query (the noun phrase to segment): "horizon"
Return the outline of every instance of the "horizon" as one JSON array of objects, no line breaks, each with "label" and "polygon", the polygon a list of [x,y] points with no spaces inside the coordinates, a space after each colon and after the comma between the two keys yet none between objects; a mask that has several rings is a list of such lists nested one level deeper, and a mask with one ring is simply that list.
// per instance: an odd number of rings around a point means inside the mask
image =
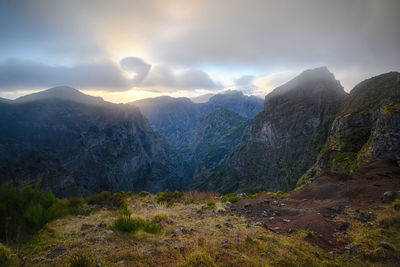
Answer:
[{"label": "horizon", "polygon": [[114,103],[124,103],[146,98],[164,95],[191,98],[211,93],[215,94],[228,90],[241,91],[245,94],[263,97],[273,89],[292,79],[304,70],[326,65],[348,93],[358,82],[386,72],[400,70],[400,36],[397,29],[400,20],[396,13],[400,6],[399,1],[338,1],[327,3],[311,0],[274,2],[253,0],[251,4],[240,1],[171,1],[160,3],[156,1],[119,1],[117,5],[101,1],[76,1],[67,2],[42,0],[32,3],[0,0],[0,35],[3,40],[0,46],[0,97],[11,99],[61,85],[70,86],[90,95],[97,96]]}]

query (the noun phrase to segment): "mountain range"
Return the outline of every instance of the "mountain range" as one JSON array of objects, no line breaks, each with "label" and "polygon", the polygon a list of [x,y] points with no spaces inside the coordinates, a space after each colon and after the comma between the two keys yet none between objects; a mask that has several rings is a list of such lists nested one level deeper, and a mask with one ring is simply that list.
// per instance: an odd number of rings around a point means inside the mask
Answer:
[{"label": "mountain range", "polygon": [[140,100],[126,104],[114,104],[97,97],[86,95],[73,88],[63,86],[50,89],[13,100],[0,99],[0,182],[9,181],[18,186],[35,183],[40,178],[43,188],[50,188],[59,196],[84,195],[105,190],[112,191],[130,190],[136,192],[143,190],[154,192],[169,190],[197,189],[224,192],[288,191],[311,182],[326,172],[353,173],[361,163],[373,161],[377,158],[400,162],[400,73],[392,72],[374,77],[360,83],[348,94],[327,68],[321,67],[305,71],[287,83],[276,88],[264,100],[234,91],[211,95],[195,103],[188,98],[174,98],[165,96]]}]

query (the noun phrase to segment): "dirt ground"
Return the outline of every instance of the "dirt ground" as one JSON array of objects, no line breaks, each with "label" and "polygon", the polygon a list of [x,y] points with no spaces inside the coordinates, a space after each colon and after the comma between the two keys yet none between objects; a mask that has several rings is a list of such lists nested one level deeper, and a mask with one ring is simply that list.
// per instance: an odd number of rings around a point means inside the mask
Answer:
[{"label": "dirt ground", "polygon": [[307,241],[319,246],[326,251],[341,250],[348,242],[345,233],[348,226],[348,220],[357,220],[366,224],[375,219],[374,211],[381,208],[383,192],[400,190],[400,168],[396,162],[381,160],[377,160],[362,166],[352,175],[332,173],[325,173],[310,184],[282,199],[276,199],[266,194],[257,199],[245,199],[233,204],[228,210],[231,214],[245,216],[250,223],[263,223],[265,227],[272,231],[284,234],[288,234],[299,229],[304,229],[312,231]]}]

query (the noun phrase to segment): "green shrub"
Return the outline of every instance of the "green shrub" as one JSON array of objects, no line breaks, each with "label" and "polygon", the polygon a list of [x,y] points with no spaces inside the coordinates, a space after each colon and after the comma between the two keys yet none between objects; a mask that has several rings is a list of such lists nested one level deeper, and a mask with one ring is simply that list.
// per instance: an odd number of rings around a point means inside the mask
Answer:
[{"label": "green shrub", "polygon": [[142,191],[138,193],[138,196],[141,197],[145,197],[151,195],[149,192],[145,191]]},{"label": "green shrub", "polygon": [[92,261],[91,261],[90,257],[85,254],[75,254],[77,255],[73,255],[70,260],[70,267],[88,267],[92,265]]},{"label": "green shrub", "polygon": [[145,224],[143,226],[143,231],[149,233],[153,234],[157,234],[161,232],[162,230],[162,226],[158,225],[159,224],[145,222]]},{"label": "green shrub", "polygon": [[216,202],[213,200],[207,200],[206,203],[207,206],[210,207],[215,207],[216,206]]},{"label": "green shrub", "polygon": [[117,208],[122,207],[124,204],[124,195],[121,193],[117,193],[113,194],[107,191],[103,191],[103,192],[99,194],[95,194],[87,198],[86,200],[88,204],[94,204],[104,206],[109,206]]},{"label": "green shrub", "polygon": [[64,201],[56,198],[50,191],[46,192],[39,191],[40,183],[37,183],[35,188],[28,186],[22,189],[16,189],[10,184],[4,184],[0,186],[0,240],[7,242],[15,242],[22,241],[38,231],[47,223],[54,219],[62,217],[68,214],[69,212],[68,208]]},{"label": "green shrub", "polygon": [[287,196],[288,194],[281,190],[276,191],[278,192],[273,193],[269,193],[272,197],[281,198],[283,198]]},{"label": "green shrub", "polygon": [[392,206],[395,211],[400,211],[400,199],[397,200],[392,203]]},{"label": "green shrub", "polygon": [[259,192],[254,194],[250,194],[245,197],[247,199],[256,199],[258,198],[263,194],[265,193],[261,191]]},{"label": "green shrub", "polygon": [[236,193],[230,193],[225,195],[223,200],[226,202],[229,201],[227,202],[233,203],[237,202],[242,199],[239,198],[239,196],[238,198]]},{"label": "green shrub", "polygon": [[143,219],[139,217],[132,218],[131,216],[120,216],[122,217],[118,217],[114,223],[114,228],[122,232],[134,233],[143,228],[146,223],[147,222]]},{"label": "green shrub", "polygon": [[11,250],[2,244],[0,242],[0,267],[3,267],[16,266],[15,258],[13,254],[12,255]]},{"label": "green shrub", "polygon": [[184,194],[184,192],[178,191],[170,192],[172,191],[164,191],[166,192],[161,192],[156,195],[156,199],[158,203],[164,202],[168,204],[172,204],[179,201],[183,198]]}]

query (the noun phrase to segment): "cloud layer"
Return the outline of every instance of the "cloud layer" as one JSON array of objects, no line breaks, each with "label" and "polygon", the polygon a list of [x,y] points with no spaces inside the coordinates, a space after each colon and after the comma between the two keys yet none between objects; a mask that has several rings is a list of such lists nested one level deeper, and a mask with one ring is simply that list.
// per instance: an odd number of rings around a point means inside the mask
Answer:
[{"label": "cloud layer", "polygon": [[362,79],[388,71],[400,71],[400,32],[397,28],[400,24],[400,0],[343,0],[331,1],[309,0],[218,0],[174,0],[168,1],[146,0],[121,0],[114,2],[103,0],[48,0],[26,1],[22,0],[0,1],[0,90],[5,91],[66,84],[84,89],[127,90],[133,86],[140,86],[146,90],[168,92],[201,89],[214,90],[230,85],[252,92],[264,90],[262,81],[279,73],[300,72],[304,69],[327,65],[348,90]]}]

